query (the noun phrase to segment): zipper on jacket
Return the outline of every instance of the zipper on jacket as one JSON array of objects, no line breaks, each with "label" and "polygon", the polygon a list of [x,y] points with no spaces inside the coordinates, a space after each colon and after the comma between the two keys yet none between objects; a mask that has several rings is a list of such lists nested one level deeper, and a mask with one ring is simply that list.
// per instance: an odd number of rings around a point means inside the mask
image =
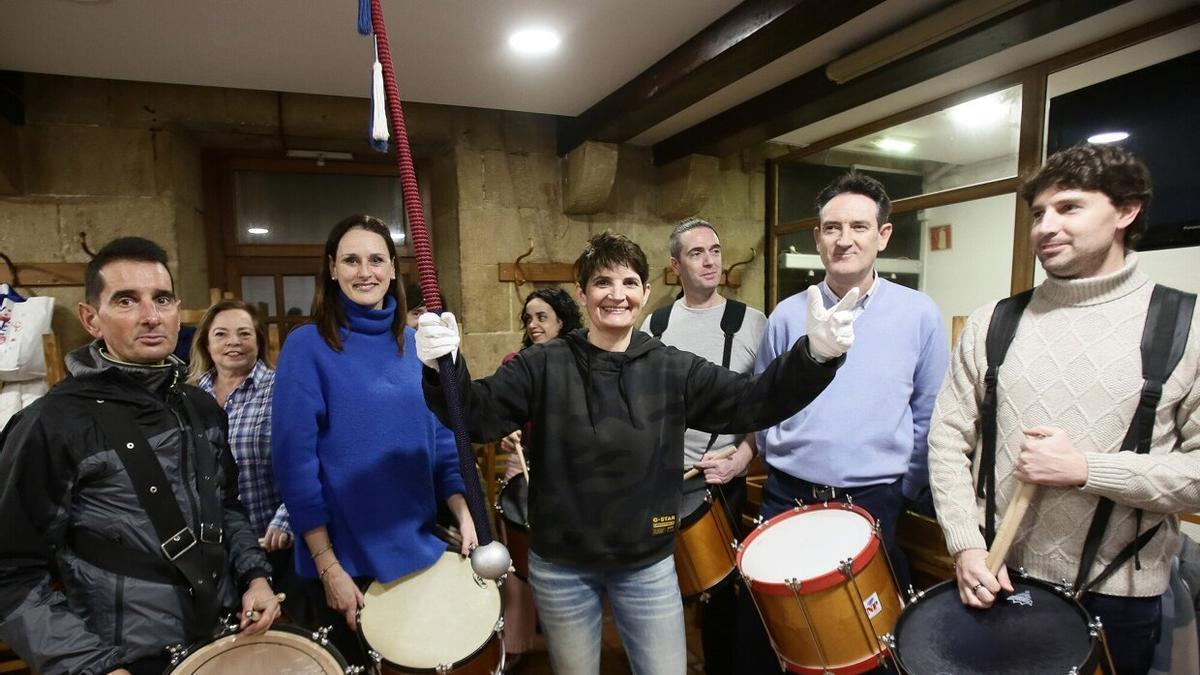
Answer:
[{"label": "zipper on jacket", "polygon": [[113,640],[115,645],[119,646],[123,644],[124,596],[126,577],[118,574],[116,578],[114,624],[114,633]]}]

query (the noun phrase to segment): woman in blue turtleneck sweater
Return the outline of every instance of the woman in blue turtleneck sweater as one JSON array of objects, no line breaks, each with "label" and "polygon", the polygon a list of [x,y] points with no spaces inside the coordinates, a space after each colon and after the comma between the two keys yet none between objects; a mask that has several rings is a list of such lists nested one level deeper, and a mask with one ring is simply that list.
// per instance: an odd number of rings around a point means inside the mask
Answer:
[{"label": "woman in blue turtleneck sweater", "polygon": [[357,630],[355,613],[363,600],[362,589],[373,580],[388,582],[434,563],[447,546],[433,534],[438,502],[445,502],[460,524],[464,555],[477,538],[465,501],[453,436],[425,406],[420,384],[421,364],[415,354],[414,331],[406,326],[404,300],[396,280],[395,248],[386,225],[371,216],[356,215],[339,222],[330,233],[314,304],[314,321],[291,332],[279,359],[273,403],[273,468],[294,529],[307,545],[295,547],[296,570],[310,580],[306,616],[293,617],[305,625],[334,623],[333,642],[350,658],[359,651],[357,639],[344,629]]}]

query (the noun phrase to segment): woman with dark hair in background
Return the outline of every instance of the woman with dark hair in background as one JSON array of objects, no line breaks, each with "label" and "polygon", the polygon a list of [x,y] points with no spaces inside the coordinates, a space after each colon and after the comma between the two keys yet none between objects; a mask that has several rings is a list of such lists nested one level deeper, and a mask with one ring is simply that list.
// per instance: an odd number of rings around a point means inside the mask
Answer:
[{"label": "woman with dark hair in background", "polygon": [[225,298],[206,310],[197,327],[189,358],[188,381],[212,395],[228,417],[228,442],[238,468],[239,499],[248,511],[252,525],[267,552],[274,574],[274,588],[285,591],[293,574],[290,551],[293,542],[287,513],[276,485],[271,463],[271,405],[276,374],[268,362],[266,331],[254,308],[240,300]]},{"label": "woman with dark hair in background", "polygon": [[[523,326],[523,349],[536,344],[542,344],[582,327],[582,318],[578,306],[568,293],[558,288],[547,288],[533,291],[526,298],[519,317]],[[503,588],[505,604],[504,617],[505,625],[504,642],[510,667],[518,662],[522,654],[535,648],[537,642],[536,629],[537,617],[530,586],[518,576],[510,575]],[[507,452],[507,467],[504,477],[509,482],[523,470],[515,457],[517,445],[521,440],[523,431],[518,429],[501,440],[501,448]],[[502,365],[516,357],[517,351],[504,356]]]},{"label": "woman with dark hair in background", "polygon": [[405,323],[405,300],[396,279],[396,253],[387,225],[375,218],[356,214],[335,225],[327,240],[314,303],[314,322],[291,331],[280,356],[274,402],[274,470],[295,531],[303,535],[305,546],[296,546],[295,562],[298,574],[313,581],[306,586],[311,615],[297,618],[306,627],[334,623],[333,642],[352,662],[365,663],[360,644],[351,631],[358,630],[356,612],[363,602],[363,590],[373,579],[386,583],[433,564],[447,548],[434,532],[438,501],[445,502],[458,522],[464,556],[476,542],[475,529],[467,508],[453,435],[425,408],[420,387],[421,364],[415,356],[414,333]]}]

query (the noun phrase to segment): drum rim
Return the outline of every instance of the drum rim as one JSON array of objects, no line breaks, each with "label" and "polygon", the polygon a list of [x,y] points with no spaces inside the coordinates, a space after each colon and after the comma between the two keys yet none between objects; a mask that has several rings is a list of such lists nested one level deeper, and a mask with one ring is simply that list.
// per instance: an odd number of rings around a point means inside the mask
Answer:
[{"label": "drum rim", "polygon": [[[738,548],[735,560],[735,566],[738,572],[753,590],[772,595],[789,595],[793,592],[785,583],[757,580],[745,574],[743,570],[743,555],[755,539],[763,532],[789,519],[806,513],[825,510],[849,511],[857,513],[868,521],[872,534],[862,549],[852,557],[851,573],[857,576],[874,560],[880,549],[880,538],[876,529],[876,522],[869,512],[859,506],[842,502],[798,506],[778,514],[757,526],[754,530],[744,537]],[[839,586],[846,581],[846,576],[836,569],[813,577],[797,580],[800,585],[795,592],[801,595],[816,593]]]},{"label": "drum rim", "polygon": [[[707,488],[703,491],[707,494],[700,506],[690,513],[680,519],[677,530],[680,532],[703,519],[716,503],[716,498],[713,496],[711,488]],[[705,504],[709,508],[703,508]]]},{"label": "drum rim", "polygon": [[[343,673],[350,665],[331,640],[326,639],[322,642],[314,638],[315,631],[291,624],[279,623],[272,625],[266,632],[259,634],[264,636],[272,631],[288,633],[304,638],[328,652],[339,665]],[[169,670],[165,671],[165,675],[176,672],[186,661],[200,650],[232,636],[240,634],[240,630],[231,632],[225,631],[208,638],[191,643],[177,664],[168,665]]]},{"label": "drum rim", "polygon": [[[499,648],[503,656],[506,652],[499,631],[493,630],[487,640],[469,655],[450,664],[442,664],[429,668],[407,665],[391,661],[385,657],[379,652],[371,647],[364,634],[360,632],[360,638],[369,651],[379,655],[379,662],[392,669],[398,669],[404,672],[421,673],[441,673],[456,670],[478,658],[491,646],[493,642],[500,641]],[[442,670],[444,665],[447,670]]]},{"label": "drum rim", "polygon": [[[1010,579],[1028,585],[1040,587],[1068,602],[1076,612],[1082,616],[1089,631],[1090,648],[1084,661],[1079,667],[1081,672],[1093,672],[1100,664],[1101,652],[1100,637],[1090,634],[1090,628],[1093,618],[1075,597],[1061,592],[1061,586],[1012,570]],[[896,646],[889,649],[892,657],[902,672],[910,672],[903,662],[903,657],[898,647],[901,628],[915,613],[918,606],[924,604],[932,597],[952,593],[957,596],[957,579],[950,579],[938,583],[926,590],[903,608],[892,630]]]},{"label": "drum rim", "polygon": [[[475,659],[485,651],[492,642],[502,637],[501,631],[496,628],[504,617],[505,603],[504,594],[501,590],[500,585],[493,582],[495,590],[500,599],[499,611],[488,639],[468,655],[450,664],[442,664],[428,668],[408,665],[392,661],[384,656],[383,653],[371,646],[361,623],[362,606],[356,612],[356,619],[360,625],[357,633],[361,642],[368,652],[380,655],[379,661],[391,668],[409,672],[422,673],[439,673],[442,665],[447,666],[449,670],[455,670]],[[365,593],[369,592],[370,586],[386,584],[377,580],[373,580]],[[448,550],[442,553],[457,556],[458,554]],[[503,640],[499,647],[504,654]],[[441,555],[431,566],[441,560]]]}]

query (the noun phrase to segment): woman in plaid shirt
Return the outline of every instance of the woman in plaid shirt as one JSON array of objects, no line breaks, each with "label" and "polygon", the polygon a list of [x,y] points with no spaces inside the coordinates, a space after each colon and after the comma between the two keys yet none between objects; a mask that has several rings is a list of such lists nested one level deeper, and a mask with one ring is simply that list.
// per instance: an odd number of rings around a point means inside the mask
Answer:
[{"label": "woman in plaid shirt", "polygon": [[212,394],[229,419],[228,441],[239,468],[239,498],[249,513],[251,522],[268,552],[277,580],[292,568],[289,550],[293,542],[287,512],[275,483],[271,461],[271,403],[276,373],[267,362],[266,332],[253,307],[239,300],[227,299],[214,304],[201,319],[190,354],[189,382]]}]

